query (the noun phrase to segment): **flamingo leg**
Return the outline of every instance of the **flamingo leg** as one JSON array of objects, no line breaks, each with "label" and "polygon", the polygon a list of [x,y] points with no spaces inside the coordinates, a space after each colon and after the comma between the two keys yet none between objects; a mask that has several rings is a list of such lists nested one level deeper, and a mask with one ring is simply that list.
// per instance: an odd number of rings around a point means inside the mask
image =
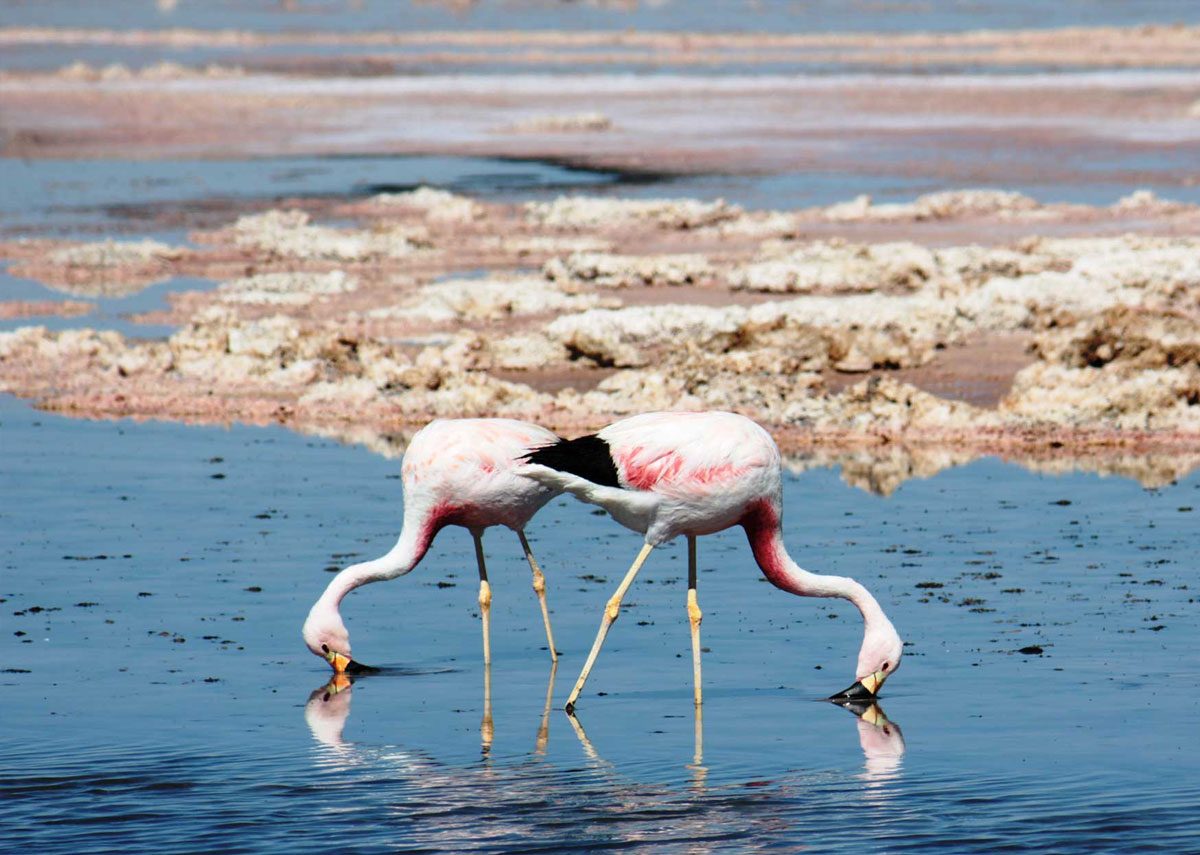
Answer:
[{"label": "flamingo leg", "polygon": [[545,593],[545,578],[533,554],[523,530],[518,528],[517,532],[526,558],[531,568],[533,588],[538,597],[546,632],[547,640],[552,662],[557,663],[557,653],[553,637]]},{"label": "flamingo leg", "polygon": [[472,531],[475,547],[480,579],[480,587],[478,600],[481,612],[483,641],[484,661],[485,666],[490,666],[491,662],[490,647],[490,608],[492,597],[485,564],[482,542],[482,531]]},{"label": "flamingo leg", "polygon": [[702,703],[701,656],[700,635],[699,631],[702,618],[702,613],[697,600],[697,567],[696,540],[695,536],[688,535],[687,539],[688,555],[688,578],[687,609],[691,632],[693,666],[694,674],[694,703],[698,708]]},{"label": "flamingo leg", "polygon": [[621,602],[624,595],[654,547],[651,543],[645,543],[617,590],[607,603],[595,641],[584,666],[568,699],[565,708],[568,713],[572,713],[577,699],[584,686],[610,628],[619,615]]}]

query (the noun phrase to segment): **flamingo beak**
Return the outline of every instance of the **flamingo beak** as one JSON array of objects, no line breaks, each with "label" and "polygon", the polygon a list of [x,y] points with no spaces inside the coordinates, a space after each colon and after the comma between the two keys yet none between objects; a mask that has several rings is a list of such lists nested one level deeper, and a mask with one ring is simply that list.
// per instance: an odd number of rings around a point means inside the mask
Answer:
[{"label": "flamingo beak", "polygon": [[338,675],[345,673],[348,667],[353,661],[350,657],[332,650],[325,651],[324,657]]},{"label": "flamingo beak", "polygon": [[838,703],[852,701],[873,700],[877,695],[879,689],[887,678],[887,672],[877,671],[864,677],[848,688],[828,698],[828,700]]},{"label": "flamingo beak", "polygon": [[354,676],[366,674],[377,673],[380,669],[357,662],[346,655],[328,649],[323,655],[326,660],[332,667],[336,675],[348,674]]}]

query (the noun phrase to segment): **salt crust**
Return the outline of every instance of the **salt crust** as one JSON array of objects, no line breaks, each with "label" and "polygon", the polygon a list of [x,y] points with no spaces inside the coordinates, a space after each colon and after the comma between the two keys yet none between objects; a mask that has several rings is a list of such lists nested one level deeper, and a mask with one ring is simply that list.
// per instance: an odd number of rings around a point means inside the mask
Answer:
[{"label": "salt crust", "polygon": [[[321,423],[367,417],[387,422],[439,415],[511,415],[560,423],[589,423],[640,410],[726,408],[817,435],[915,437],[1061,430],[1200,433],[1200,239],[1173,237],[1031,238],[1009,247],[925,247],[911,243],[805,242],[770,234],[754,252],[732,262],[690,253],[630,255],[602,251],[613,228],[730,228],[753,217],[721,201],[572,199],[526,205],[525,219],[548,226],[596,231],[568,235],[494,236],[498,240],[540,240],[561,253],[536,272],[430,282],[397,303],[307,320],[284,313],[299,305],[358,294],[360,276],[342,269],[261,273],[229,281],[167,341],[128,340],[114,332],[26,327],[0,334],[2,387],[23,394],[64,395],[116,408],[106,389],[123,389],[120,406],[167,383],[176,398],[200,387],[234,401],[261,398],[286,401],[297,417]],[[995,410],[943,399],[886,376],[870,377],[838,394],[827,392],[821,372],[882,370],[925,365],[941,351],[981,333],[1031,331],[1034,358]],[[214,235],[260,258],[320,262],[320,266],[410,258],[424,248],[409,226],[353,230],[314,225],[303,211],[271,211],[242,219]],[[972,191],[923,197],[904,207],[860,204],[825,210],[834,217],[917,217],[1024,216],[1040,209],[1020,194]],[[102,280],[108,271],[168,265],[188,251],[151,241],[105,242],[50,249],[38,264]],[[785,298],[752,305],[623,305],[602,289],[721,283]],[[544,392],[489,375],[488,370],[563,370],[584,365],[619,369],[587,391]],[[488,210],[470,200],[426,188],[374,201],[474,222]],[[367,321],[450,325],[452,329],[418,346],[369,337],[361,331]],[[1115,204],[1113,209],[1163,211],[1173,204],[1139,192]],[[893,476],[872,469],[863,479],[886,488]],[[909,458],[886,472],[924,471]],[[452,328],[456,324],[506,324],[503,329]]]}]

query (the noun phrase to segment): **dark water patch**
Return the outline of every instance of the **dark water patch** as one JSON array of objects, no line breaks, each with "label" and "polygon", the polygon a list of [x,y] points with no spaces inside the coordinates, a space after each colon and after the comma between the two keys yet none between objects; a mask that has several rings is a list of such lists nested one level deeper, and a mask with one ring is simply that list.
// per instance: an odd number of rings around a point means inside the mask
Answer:
[{"label": "dark water patch", "polygon": [[385,187],[412,189],[424,184],[467,193],[487,199],[507,200],[539,191],[558,193],[616,182],[619,174],[538,161],[464,157],[363,155],[357,156],[250,158],[235,160],[29,160],[1,159],[7,190],[0,198],[0,233],[96,239],[96,235],[133,234],[175,244],[184,242],[186,228],[222,226],[246,213],[248,205],[258,211],[291,198],[360,198]]}]

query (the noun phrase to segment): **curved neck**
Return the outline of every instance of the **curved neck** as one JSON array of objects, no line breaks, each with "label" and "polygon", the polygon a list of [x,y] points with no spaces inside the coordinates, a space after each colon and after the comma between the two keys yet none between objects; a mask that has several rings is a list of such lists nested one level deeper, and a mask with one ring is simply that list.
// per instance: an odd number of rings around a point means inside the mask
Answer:
[{"label": "curved neck", "polygon": [[766,578],[778,588],[800,596],[813,597],[838,597],[853,603],[861,613],[868,629],[887,619],[880,605],[864,586],[851,578],[811,573],[799,567],[787,552],[783,543],[778,510],[769,500],[761,500],[743,518],[741,522],[747,534],[755,559]]},{"label": "curved neck", "polygon": [[337,609],[344,596],[357,587],[373,582],[389,580],[410,572],[422,559],[440,526],[435,518],[422,514],[423,519],[412,519],[413,515],[406,514],[403,528],[396,544],[385,555],[373,560],[352,565],[339,572],[329,584],[316,605],[320,607]]}]

